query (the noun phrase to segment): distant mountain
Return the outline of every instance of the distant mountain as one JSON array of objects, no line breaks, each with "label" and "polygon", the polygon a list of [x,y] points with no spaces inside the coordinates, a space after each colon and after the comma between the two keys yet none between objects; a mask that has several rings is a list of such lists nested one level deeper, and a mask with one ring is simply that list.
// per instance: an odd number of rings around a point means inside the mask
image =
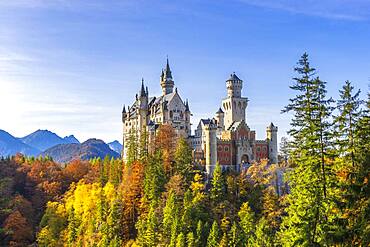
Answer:
[{"label": "distant mountain", "polygon": [[111,149],[116,152],[120,154],[122,151],[123,146],[122,145],[119,141],[115,140],[115,141],[108,143],[108,144],[110,148]]},{"label": "distant mountain", "polygon": [[90,139],[80,144],[76,143],[66,144],[60,144],[50,148],[41,153],[42,156],[49,156],[53,158],[57,162],[65,163],[75,159],[87,160],[96,157],[104,158],[107,154],[108,156],[116,158],[120,157],[120,154],[110,149],[106,143],[101,140],[95,139]]},{"label": "distant mountain", "polygon": [[30,146],[22,142],[22,141],[3,130],[0,130],[0,156],[7,156],[14,155],[19,152],[25,155],[32,156],[37,156],[41,151],[38,149]]},{"label": "distant mountain", "polygon": [[67,136],[63,138],[62,138],[56,134],[48,130],[38,130],[22,138],[19,138],[22,142],[28,145],[38,149],[42,151],[44,151],[49,148],[59,144],[69,144],[74,143],[78,144],[79,142],[73,135]]}]

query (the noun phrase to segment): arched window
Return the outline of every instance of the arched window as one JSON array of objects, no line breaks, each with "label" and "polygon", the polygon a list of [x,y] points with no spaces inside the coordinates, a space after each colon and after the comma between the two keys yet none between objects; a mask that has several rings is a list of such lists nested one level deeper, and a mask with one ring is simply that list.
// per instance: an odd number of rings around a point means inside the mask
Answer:
[{"label": "arched window", "polygon": [[173,113],[174,112],[170,111],[170,118],[173,118]]}]

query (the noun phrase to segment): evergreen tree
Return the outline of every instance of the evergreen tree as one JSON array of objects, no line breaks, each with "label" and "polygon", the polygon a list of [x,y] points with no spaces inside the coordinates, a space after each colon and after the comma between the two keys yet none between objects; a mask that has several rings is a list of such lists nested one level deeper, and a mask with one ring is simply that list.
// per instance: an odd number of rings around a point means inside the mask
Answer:
[{"label": "evergreen tree", "polygon": [[243,232],[243,240],[246,245],[248,243],[248,239],[252,236],[255,225],[255,216],[247,201],[246,203],[243,203],[238,213],[238,214],[240,221],[240,226]]},{"label": "evergreen tree", "polygon": [[189,232],[186,237],[186,241],[187,247],[196,247],[196,241],[194,235],[194,233],[193,232]]},{"label": "evergreen tree", "polygon": [[129,133],[129,136],[127,141],[128,142],[124,144],[127,145],[127,150],[126,161],[127,165],[131,165],[134,161],[138,160],[138,154],[139,154],[138,150],[138,146],[137,133],[136,129],[132,128]]},{"label": "evergreen tree", "polygon": [[172,190],[171,190],[167,199],[166,204],[163,210],[163,221],[162,225],[163,227],[163,237],[162,242],[165,243],[169,243],[171,238],[171,234],[172,226],[175,222],[177,222],[178,209],[176,203],[176,196]]},{"label": "evergreen tree", "polygon": [[148,133],[145,128],[144,130],[142,130],[140,134],[139,145],[139,151],[138,153],[139,157],[138,157],[141,162],[145,163],[147,161],[148,157]]},{"label": "evergreen tree", "polygon": [[78,233],[77,235],[78,224],[76,221],[75,213],[74,212],[74,208],[72,207],[69,213],[68,218],[68,225],[67,229],[68,235],[68,246],[74,246],[74,244],[77,238]]},{"label": "evergreen tree", "polygon": [[315,74],[315,69],[311,67],[308,61],[308,56],[305,52],[301,58],[295,70],[301,76],[294,78],[295,83],[291,87],[297,94],[295,98],[290,99],[290,103],[285,108],[282,112],[293,112],[293,117],[289,133],[293,139],[291,143],[292,149],[290,155],[295,168],[287,174],[291,192],[288,196],[288,201],[289,205],[286,210],[288,216],[284,218],[281,234],[281,239],[284,244],[288,246],[295,245],[309,245],[326,244],[326,239],[325,234],[330,226],[332,217],[328,215],[332,206],[331,201],[328,197],[332,194],[329,190],[328,184],[333,181],[331,166],[328,162],[329,154],[330,140],[331,134],[329,130],[330,124],[328,120],[332,109],[330,106],[331,100],[326,98],[325,82],[321,81]]},{"label": "evergreen tree", "polygon": [[156,151],[154,155],[149,159],[149,163],[148,164],[145,168],[144,185],[144,195],[146,200],[150,202],[151,201],[160,199],[159,198],[161,193],[163,192],[165,183],[166,183],[166,179],[162,163],[161,153],[160,151]]},{"label": "evergreen tree", "polygon": [[209,235],[207,241],[207,247],[217,247],[219,246],[220,236],[220,232],[218,224],[215,220],[212,225],[211,232],[210,230]]},{"label": "evergreen tree", "polygon": [[228,246],[231,247],[235,247],[242,246],[242,239],[240,230],[238,225],[236,221],[235,220],[230,230],[228,238],[229,241]]},{"label": "evergreen tree", "polygon": [[210,197],[211,201],[215,204],[217,204],[221,202],[225,199],[226,193],[225,189],[226,189],[224,176],[223,176],[221,167],[218,162],[217,162],[216,166],[214,170],[211,184]]},{"label": "evergreen tree", "polygon": [[350,245],[353,240],[353,233],[350,228],[353,221],[352,213],[352,207],[359,198],[356,198],[356,192],[351,190],[354,181],[356,178],[356,168],[358,165],[358,153],[359,149],[358,140],[356,140],[358,122],[361,115],[361,110],[360,108],[361,102],[359,98],[360,90],[353,92],[354,88],[350,82],[346,81],[340,92],[340,98],[337,102],[338,115],[334,118],[335,127],[334,131],[335,135],[336,159],[335,160],[338,188],[339,189],[336,194],[336,202],[339,212],[336,218],[336,224],[333,224],[328,234],[333,244],[346,242]]},{"label": "evergreen tree", "polygon": [[185,177],[188,183],[192,180],[191,176],[192,168],[191,162],[192,164],[192,150],[191,148],[185,139],[185,138],[181,137],[178,141],[177,144],[174,156],[175,156],[175,171]]},{"label": "evergreen tree", "polygon": [[185,247],[186,245],[185,237],[183,233],[181,232],[182,233],[178,234],[176,242],[176,247]]}]

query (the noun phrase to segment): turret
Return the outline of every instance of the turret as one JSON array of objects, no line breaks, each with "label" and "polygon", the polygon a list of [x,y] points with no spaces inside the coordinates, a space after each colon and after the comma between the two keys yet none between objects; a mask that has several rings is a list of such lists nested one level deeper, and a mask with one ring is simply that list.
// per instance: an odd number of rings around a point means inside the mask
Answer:
[{"label": "turret", "polygon": [[241,97],[242,83],[244,82],[236,76],[235,72],[231,74],[229,79],[226,82],[227,89],[228,95],[228,97]]},{"label": "turret", "polygon": [[142,130],[146,127],[147,123],[148,102],[148,96],[145,89],[144,84],[144,79],[142,79],[140,94],[139,93],[140,97],[138,99],[138,106],[139,104],[138,112],[139,116],[138,121],[138,127]]},{"label": "turret", "polygon": [[215,115],[215,119],[217,120],[217,125],[219,130],[224,130],[224,113],[222,109],[221,110],[221,106],[218,111],[217,111]]},{"label": "turret", "polygon": [[224,118],[224,128],[227,129],[235,122],[239,122],[244,120],[246,123],[246,108],[249,100],[245,97],[241,97],[241,92],[243,84],[242,80],[238,78],[235,73],[231,73],[230,78],[226,81],[227,93],[227,98],[223,99],[222,106],[225,111]]},{"label": "turret", "polygon": [[167,61],[165,70],[162,70],[161,79],[160,84],[162,88],[162,92],[164,96],[165,95],[169,94],[173,92],[174,84],[173,78],[172,77],[172,73],[170,69],[168,58],[167,57]]},{"label": "turret", "polygon": [[269,159],[271,163],[276,164],[278,161],[278,152],[277,137],[278,127],[273,124],[274,123],[270,123],[266,130],[267,136],[268,145],[269,151]]},{"label": "turret", "polygon": [[127,114],[126,112],[125,105],[123,105],[122,116],[122,122],[125,122]]},{"label": "turret", "polygon": [[216,164],[217,160],[217,138],[216,136],[217,126],[213,118],[205,127],[205,138],[206,146],[205,150],[206,166],[206,172],[208,176],[208,177],[212,177]]},{"label": "turret", "polygon": [[191,114],[189,106],[188,100],[186,100],[185,107],[185,126],[187,135],[190,136],[191,134],[191,125],[190,120]]}]

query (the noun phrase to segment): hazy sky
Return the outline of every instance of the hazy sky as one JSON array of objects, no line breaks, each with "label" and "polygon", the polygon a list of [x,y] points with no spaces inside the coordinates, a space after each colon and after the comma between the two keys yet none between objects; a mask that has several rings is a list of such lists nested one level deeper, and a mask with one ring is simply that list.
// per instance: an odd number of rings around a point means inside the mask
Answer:
[{"label": "hazy sky", "polygon": [[265,139],[265,128],[271,121],[279,126],[279,137],[283,136],[288,128],[290,116],[279,113],[293,93],[289,88],[295,64],[303,52],[309,52],[312,65],[318,67],[319,76],[328,82],[329,95],[337,98],[337,90],[347,78],[362,90],[362,98],[368,90],[370,74],[370,0],[227,0],[151,1],[129,0],[118,1],[72,0],[0,0],[0,128],[16,136],[22,136],[38,129],[48,129],[62,136],[73,134],[82,141],[90,137],[97,137],[106,141],[121,140],[121,112],[123,104],[131,104],[143,76],[151,94],[160,95],[159,76],[168,54],[176,85],[183,99],[188,98],[193,115],[194,128],[200,118],[212,117],[219,107],[222,98],[226,96],[225,81],[233,70],[244,82],[243,94],[250,100],[247,110],[247,121],[251,128],[256,129],[258,138]]}]

